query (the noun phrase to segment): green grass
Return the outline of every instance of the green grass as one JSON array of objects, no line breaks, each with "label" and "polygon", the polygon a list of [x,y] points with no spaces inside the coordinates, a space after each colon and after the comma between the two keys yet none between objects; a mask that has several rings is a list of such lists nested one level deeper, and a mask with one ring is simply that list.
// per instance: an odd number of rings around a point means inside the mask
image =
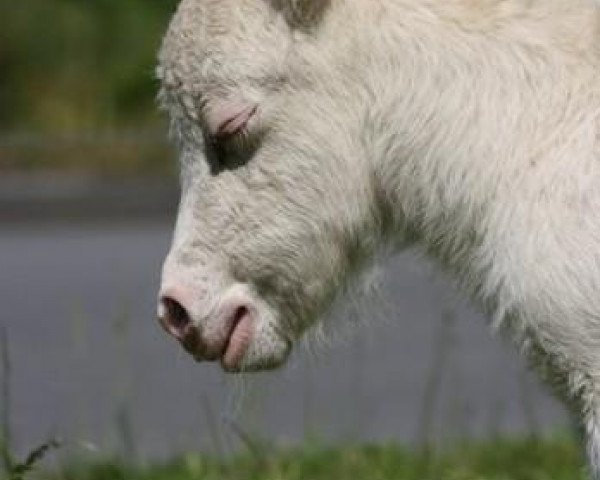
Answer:
[{"label": "green grass", "polygon": [[556,439],[542,441],[534,440],[500,441],[478,444],[465,444],[456,446],[442,454],[416,453],[393,445],[367,446],[336,448],[320,448],[313,446],[262,454],[244,455],[225,461],[201,455],[189,455],[168,464],[143,467],[134,467],[112,462],[89,465],[69,466],[59,473],[36,476],[45,480],[581,480],[586,479],[580,448],[570,440]]}]

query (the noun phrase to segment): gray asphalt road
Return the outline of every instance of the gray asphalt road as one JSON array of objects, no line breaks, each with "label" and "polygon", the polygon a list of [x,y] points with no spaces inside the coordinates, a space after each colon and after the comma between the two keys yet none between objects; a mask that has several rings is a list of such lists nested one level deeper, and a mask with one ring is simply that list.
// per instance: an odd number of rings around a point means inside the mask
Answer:
[{"label": "gray asphalt road", "polygon": [[347,327],[327,342],[312,342],[310,354],[299,348],[287,368],[275,373],[255,375],[243,381],[223,375],[214,365],[196,365],[158,328],[153,316],[160,263],[170,240],[170,225],[158,222],[37,226],[21,224],[0,229],[0,282],[1,320],[9,331],[12,369],[11,421],[15,446],[20,452],[54,434],[76,444],[90,442],[103,452],[117,450],[143,458],[167,456],[182,450],[199,449],[221,452],[235,444],[238,429],[282,443],[294,442],[309,434],[325,440],[396,440],[413,443],[427,437],[442,439],[562,428],[567,424],[564,412],[525,369],[510,347],[491,335],[481,317],[459,300],[453,289],[426,264],[411,253],[389,260],[377,311],[366,307],[360,323],[353,308],[340,308],[333,322]]}]

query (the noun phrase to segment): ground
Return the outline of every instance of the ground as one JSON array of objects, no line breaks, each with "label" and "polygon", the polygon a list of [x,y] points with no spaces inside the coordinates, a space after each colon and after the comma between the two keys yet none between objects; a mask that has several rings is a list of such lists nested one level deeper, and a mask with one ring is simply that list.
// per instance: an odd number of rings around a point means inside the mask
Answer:
[{"label": "ground", "polygon": [[219,461],[214,458],[190,454],[168,464],[139,467],[130,467],[118,462],[108,462],[91,465],[69,466],[54,474],[36,474],[35,478],[46,480],[333,480],[582,480],[586,478],[580,450],[574,441],[566,437],[558,436],[551,439],[496,440],[482,443],[454,444],[443,453],[427,451],[412,452],[394,445],[358,446],[332,449],[314,445],[308,445],[296,450],[279,451],[275,453],[270,449],[253,446],[252,454],[247,454],[225,461]]}]

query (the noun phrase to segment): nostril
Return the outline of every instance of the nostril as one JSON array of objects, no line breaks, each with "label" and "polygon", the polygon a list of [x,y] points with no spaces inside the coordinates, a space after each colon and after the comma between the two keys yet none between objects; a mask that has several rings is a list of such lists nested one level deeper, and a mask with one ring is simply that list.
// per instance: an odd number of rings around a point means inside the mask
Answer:
[{"label": "nostril", "polygon": [[191,319],[187,311],[179,302],[172,298],[168,297],[162,297],[160,301],[160,306],[159,319],[163,327],[169,333],[181,341],[184,338],[191,322]]}]

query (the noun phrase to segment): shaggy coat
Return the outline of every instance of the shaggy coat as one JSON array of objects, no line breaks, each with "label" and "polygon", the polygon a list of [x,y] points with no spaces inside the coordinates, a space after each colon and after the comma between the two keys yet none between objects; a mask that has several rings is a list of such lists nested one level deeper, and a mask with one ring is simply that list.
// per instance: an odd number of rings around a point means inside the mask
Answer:
[{"label": "shaggy coat", "polygon": [[600,6],[592,0],[183,0],[166,36],[160,55],[161,102],[172,119],[172,131],[181,151],[182,199],[172,249],[165,262],[159,315],[167,329],[198,359],[220,359],[226,369],[235,371],[275,367],[284,361],[293,342],[325,311],[338,291],[381,249],[418,244],[454,276],[490,316],[496,328],[506,330],[579,416],[586,433],[590,464],[596,479],[600,479]]}]

